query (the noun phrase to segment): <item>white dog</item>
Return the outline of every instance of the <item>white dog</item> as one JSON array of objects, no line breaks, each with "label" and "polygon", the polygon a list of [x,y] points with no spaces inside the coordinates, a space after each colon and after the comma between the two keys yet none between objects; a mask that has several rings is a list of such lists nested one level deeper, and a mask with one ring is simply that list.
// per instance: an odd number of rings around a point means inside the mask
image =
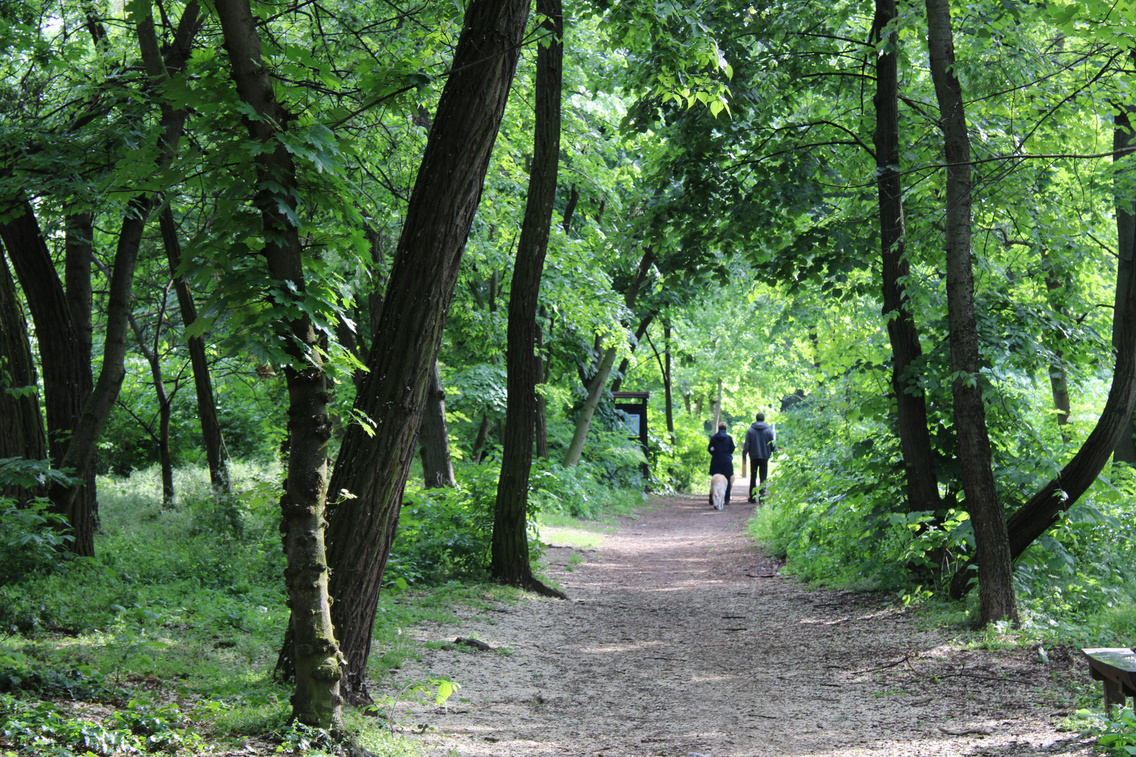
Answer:
[{"label": "white dog", "polygon": [[728,483],[726,476],[720,474],[716,474],[712,477],[711,486],[711,498],[713,506],[717,510],[723,510],[724,506]]}]

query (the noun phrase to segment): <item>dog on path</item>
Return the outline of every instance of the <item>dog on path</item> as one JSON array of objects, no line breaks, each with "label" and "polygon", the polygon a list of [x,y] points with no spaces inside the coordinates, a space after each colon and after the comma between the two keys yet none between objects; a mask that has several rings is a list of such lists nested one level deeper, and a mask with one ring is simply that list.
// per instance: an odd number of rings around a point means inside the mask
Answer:
[{"label": "dog on path", "polygon": [[728,485],[728,479],[723,474],[716,474],[712,477],[711,484],[711,500],[713,505],[716,510],[724,510],[725,499]]}]

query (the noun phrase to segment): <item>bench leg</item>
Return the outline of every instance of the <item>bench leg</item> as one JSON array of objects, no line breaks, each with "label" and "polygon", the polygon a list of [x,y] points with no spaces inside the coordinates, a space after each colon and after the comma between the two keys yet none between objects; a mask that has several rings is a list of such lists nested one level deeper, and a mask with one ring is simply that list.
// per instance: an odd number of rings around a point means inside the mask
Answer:
[{"label": "bench leg", "polygon": [[1109,679],[1103,680],[1104,688],[1104,694],[1106,714],[1111,714],[1111,709],[1114,704],[1118,704],[1124,706],[1126,698],[1119,683]]}]

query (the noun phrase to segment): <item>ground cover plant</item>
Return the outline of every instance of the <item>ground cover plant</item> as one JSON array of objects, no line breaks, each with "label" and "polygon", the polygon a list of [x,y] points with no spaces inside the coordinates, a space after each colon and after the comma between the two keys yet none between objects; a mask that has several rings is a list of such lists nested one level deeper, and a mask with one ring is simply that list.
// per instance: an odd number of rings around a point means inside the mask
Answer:
[{"label": "ground cover plant", "polygon": [[[283,567],[276,516],[280,469],[258,465],[233,465],[233,495],[215,497],[204,469],[178,469],[179,505],[171,510],[162,506],[160,471],[155,467],[124,477],[100,477],[100,548],[95,558],[66,560],[53,543],[3,552],[7,576],[0,594],[0,755],[197,754],[252,745],[258,754],[339,754],[343,747],[326,733],[290,722],[290,686],[273,675],[288,616],[281,574]],[[511,602],[515,591],[486,583],[488,501],[482,481],[496,477],[493,465],[460,469],[465,486],[442,491],[411,487],[402,539],[394,550],[375,629],[376,656],[371,661],[376,705],[350,713],[348,725],[358,744],[380,755],[412,755],[415,747],[398,736],[405,701],[425,697],[444,701],[455,692],[449,681],[424,681],[388,690],[384,683],[390,672],[421,653],[408,632],[416,623],[453,621],[453,609]],[[557,491],[540,488],[541,496],[595,517],[643,503],[639,492],[611,490],[603,500],[604,485],[579,471]],[[16,544],[22,535],[48,535],[36,510],[5,510],[5,538]],[[572,515],[552,513],[563,522],[579,522]]]}]

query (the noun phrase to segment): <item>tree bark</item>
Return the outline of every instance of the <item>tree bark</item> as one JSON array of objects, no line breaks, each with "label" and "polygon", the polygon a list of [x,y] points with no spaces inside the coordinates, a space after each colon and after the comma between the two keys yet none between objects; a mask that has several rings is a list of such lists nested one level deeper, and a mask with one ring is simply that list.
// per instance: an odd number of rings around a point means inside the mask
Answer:
[{"label": "tree bark", "polygon": [[561,95],[563,72],[563,14],[560,0],[536,0],[537,12],[544,17],[541,30],[545,38],[538,46],[535,97],[534,152],[530,170],[526,209],[517,249],[508,309],[507,344],[507,406],[502,456],[492,530],[490,574],[496,581],[564,599],[565,595],[545,585],[533,576],[529,559],[527,517],[529,485],[537,411],[536,387],[540,374],[537,350],[537,311],[540,286],[548,244],[558,172],[561,119]]},{"label": "tree bark", "polygon": [[924,397],[915,380],[922,353],[919,335],[904,284],[911,274],[905,244],[905,223],[899,166],[898,67],[898,30],[895,26],[897,11],[895,0],[877,0],[871,36],[883,47],[877,53],[877,88],[874,100],[876,115],[875,144],[882,255],[882,288],[883,310],[892,351],[892,389],[895,396],[898,430],[904,469],[909,511],[939,511],[940,501]]},{"label": "tree bark", "polygon": [[420,437],[425,488],[455,487],[456,483],[450,450],[445,412],[445,392],[442,384],[438,363],[435,359],[429,378],[429,386],[427,390]]},{"label": "tree bark", "polygon": [[[1130,288],[1128,279],[1132,274],[1131,258],[1127,258],[1136,238],[1136,213],[1131,195],[1127,195],[1118,187],[1116,193],[1116,221],[1120,258],[1115,299],[1115,314],[1125,311],[1129,303],[1125,300],[1129,295]],[[1119,110],[1114,125],[1114,150],[1121,150],[1136,144],[1136,138],[1133,133],[1132,114],[1136,112],[1136,107],[1129,105],[1118,105]],[[1127,423],[1127,431],[1120,436],[1115,451],[1115,460],[1136,464],[1136,419],[1130,416]],[[1114,316],[1113,347],[1119,349],[1117,322]],[[1130,173],[1133,169],[1129,168],[1125,170]],[[1130,58],[1136,58],[1136,52]]]},{"label": "tree bark", "polygon": [[[77,332],[78,359],[93,366],[93,328],[92,321],[93,305],[92,272],[94,261],[94,222],[91,213],[74,213],[67,217],[65,226],[64,267],[64,279],[65,295],[72,321]],[[81,512],[89,512],[96,528],[99,521],[97,503],[95,467],[93,462],[87,470],[75,475],[85,482],[75,495],[80,501],[78,508]],[[93,376],[89,366],[86,370],[86,382],[80,389],[82,399],[79,408],[87,401],[93,388]]]},{"label": "tree bark", "polygon": [[[0,459],[17,457],[29,460],[43,460],[47,458],[47,443],[39,403],[38,383],[23,310],[3,250],[0,243]],[[0,484],[0,498],[10,498],[20,503],[44,493],[40,490]]]},{"label": "tree bark", "polygon": [[419,429],[429,371],[436,358],[464,247],[481,195],[485,173],[505,107],[529,13],[529,0],[470,0],[447,83],[443,89],[407,211],[368,365],[370,369],[357,396],[355,409],[374,423],[373,440],[356,424],[346,430],[330,487],[336,500],[330,512],[329,539],[334,620],[346,659],[345,692],[351,702],[367,702],[366,667],[381,582]]},{"label": "tree bark", "polygon": [[[223,452],[224,445],[203,337],[199,335],[186,338],[193,375],[195,393],[211,485],[216,496],[230,494],[231,487],[227,461]],[[197,319],[197,312],[189,286],[179,272],[181,264],[181,248],[176,223],[171,209],[167,204],[160,213],[159,220],[163,242],[184,329],[189,329]]]},{"label": "tree bark", "polygon": [[[1063,441],[1067,443],[1071,440],[1067,428],[1070,422],[1071,404],[1066,371],[1063,362],[1063,352],[1059,345],[1066,339],[1062,332],[1056,330],[1048,335],[1054,357],[1047,367],[1057,423]],[[1046,288],[1051,310],[1066,314],[1061,294],[1064,287],[1050,259],[1047,266],[1046,279]],[[1122,309],[1118,303],[1117,313]]]},{"label": "tree bark", "polygon": [[995,485],[982,391],[971,257],[972,173],[970,147],[960,82],[954,72],[955,59],[949,0],[926,0],[930,67],[941,116],[947,172],[946,185],[946,266],[949,339],[953,380],[954,420],[958,436],[960,476],[975,534],[980,604],[980,621],[984,624],[1003,619],[1019,621],[1012,581],[1012,565],[1005,521]]},{"label": "tree bark", "polygon": [[[75,428],[92,387],[91,356],[83,352],[83,328],[75,322],[67,296],[55,268],[30,202],[21,198],[9,200],[9,210],[16,214],[0,225],[0,235],[23,291],[35,328],[41,362],[48,446],[53,468],[62,469],[70,440],[70,431]],[[90,497],[83,497],[79,520],[70,520],[74,516],[56,502],[56,510],[69,517],[68,524],[74,538],[69,547],[79,554],[89,554],[93,549],[94,516]],[[86,480],[86,469],[71,474]]]},{"label": "tree bark", "polygon": [[[306,725],[342,731],[341,658],[332,623],[324,533],[324,517],[327,487],[327,453],[331,430],[327,378],[322,366],[319,338],[308,315],[282,317],[276,325],[290,364],[284,368],[288,394],[288,453],[285,489],[280,501],[282,539],[287,562],[285,575],[294,644],[295,690],[292,699],[292,718]],[[232,77],[241,99],[258,117],[244,119],[251,139],[265,146],[255,159],[258,193],[254,200],[262,220],[264,245],[262,252],[278,298],[303,300],[305,280],[299,228],[289,219],[297,213],[298,185],[295,164],[276,131],[287,128],[290,116],[275,98],[273,84],[262,57],[260,38],[248,0],[219,0],[214,4],[220,21]]]}]

